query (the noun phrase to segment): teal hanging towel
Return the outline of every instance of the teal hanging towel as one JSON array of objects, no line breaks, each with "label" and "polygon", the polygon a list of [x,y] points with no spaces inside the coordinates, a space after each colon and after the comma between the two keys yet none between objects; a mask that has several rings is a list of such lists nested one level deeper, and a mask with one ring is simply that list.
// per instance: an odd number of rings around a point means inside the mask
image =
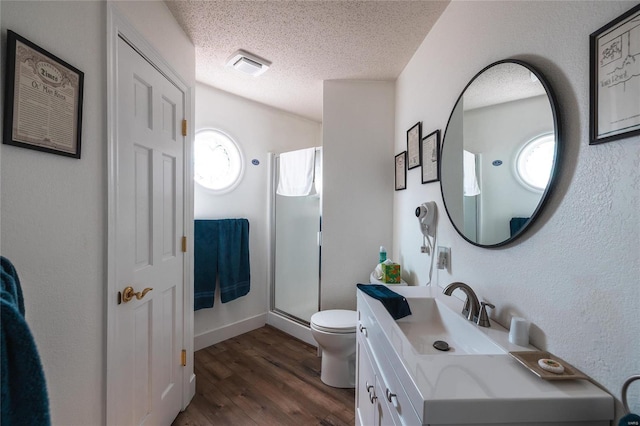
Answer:
[{"label": "teal hanging towel", "polygon": [[249,221],[243,217],[238,219],[196,220],[194,228],[194,310],[213,307],[216,284],[219,281],[221,302],[226,303],[248,294],[250,289]]}]

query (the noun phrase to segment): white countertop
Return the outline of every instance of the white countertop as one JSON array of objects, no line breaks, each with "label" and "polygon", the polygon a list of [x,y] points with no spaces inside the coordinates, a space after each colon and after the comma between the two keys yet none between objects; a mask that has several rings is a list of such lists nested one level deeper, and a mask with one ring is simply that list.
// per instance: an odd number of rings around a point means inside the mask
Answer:
[{"label": "white countertop", "polygon": [[[418,392],[411,392],[410,386],[404,386],[423,423],[466,423],[472,416],[475,423],[610,420],[614,419],[614,402],[612,396],[587,380],[546,381],[534,375],[509,355],[508,351],[538,350],[533,345],[526,348],[512,344],[508,340],[508,331],[493,321],[490,328],[479,327],[469,321],[469,326],[477,327],[506,352],[499,355],[454,355],[446,353],[431,355],[422,355],[416,352],[381,303],[361,292],[363,302],[367,303],[376,318],[389,345],[393,352],[388,357],[396,356],[400,361],[395,372],[402,383],[413,383]],[[442,295],[440,289],[428,287],[397,286],[389,285],[392,290],[406,297],[434,297],[456,312],[461,310],[463,302],[456,298]],[[424,408],[420,414],[420,404]]]}]

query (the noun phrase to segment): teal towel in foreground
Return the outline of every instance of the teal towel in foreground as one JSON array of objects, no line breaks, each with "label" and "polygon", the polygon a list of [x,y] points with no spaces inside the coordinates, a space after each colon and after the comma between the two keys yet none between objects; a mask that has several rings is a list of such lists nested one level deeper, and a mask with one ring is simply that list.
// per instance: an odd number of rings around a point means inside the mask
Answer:
[{"label": "teal towel in foreground", "polygon": [[357,284],[357,288],[364,292],[366,294],[380,301],[395,320],[411,315],[412,313],[405,297],[391,290],[386,286],[378,284]]},{"label": "teal towel in foreground", "polygon": [[35,342],[24,316],[24,303],[19,279],[15,269],[8,259],[0,257],[1,290],[0,295],[0,366],[1,389],[0,398],[1,402],[0,423],[4,426],[19,426],[23,425],[44,426],[50,425],[49,404],[45,376]]}]

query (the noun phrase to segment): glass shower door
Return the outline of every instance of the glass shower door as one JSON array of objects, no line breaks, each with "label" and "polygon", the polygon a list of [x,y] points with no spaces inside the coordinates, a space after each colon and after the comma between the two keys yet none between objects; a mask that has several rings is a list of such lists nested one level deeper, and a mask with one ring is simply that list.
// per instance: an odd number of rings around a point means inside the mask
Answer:
[{"label": "glass shower door", "polygon": [[[304,196],[292,197],[275,194],[275,246],[274,281],[272,291],[272,308],[277,312],[300,322],[309,323],[311,316],[319,310],[320,266],[321,199],[319,194]],[[279,158],[276,156],[276,175],[279,170]],[[316,170],[320,162],[320,156],[316,154]],[[316,173],[317,180],[321,173]]]}]

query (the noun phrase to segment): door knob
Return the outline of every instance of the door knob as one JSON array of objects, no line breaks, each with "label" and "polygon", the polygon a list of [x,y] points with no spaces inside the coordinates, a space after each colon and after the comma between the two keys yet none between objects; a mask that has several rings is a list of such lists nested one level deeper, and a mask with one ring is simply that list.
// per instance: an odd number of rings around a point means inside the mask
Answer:
[{"label": "door knob", "polygon": [[141,292],[134,292],[134,291],[133,287],[129,286],[123,290],[121,297],[122,301],[122,302],[126,303],[133,299],[134,296],[137,300],[141,300],[149,291],[153,290],[153,288],[146,288]]}]

